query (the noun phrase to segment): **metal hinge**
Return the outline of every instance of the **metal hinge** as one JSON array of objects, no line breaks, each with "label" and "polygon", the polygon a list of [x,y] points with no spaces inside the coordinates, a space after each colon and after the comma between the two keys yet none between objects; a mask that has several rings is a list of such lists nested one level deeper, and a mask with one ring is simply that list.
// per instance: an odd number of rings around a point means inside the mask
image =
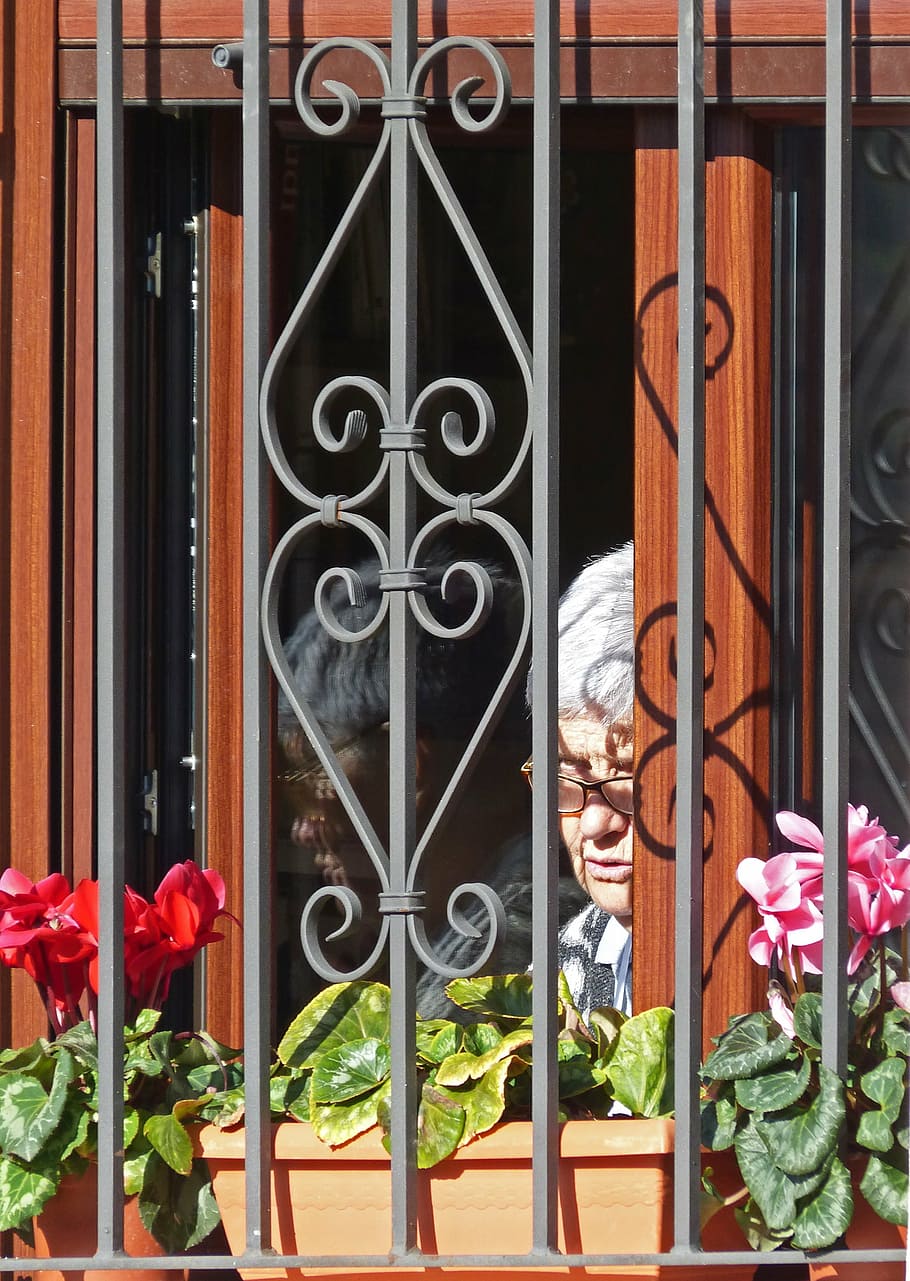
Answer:
[{"label": "metal hinge", "polygon": [[157,298],[161,298],[162,246],[162,235],[159,231],[154,237],[149,237],[147,241],[147,247],[149,251],[146,262],[145,274],[146,282],[146,292]]},{"label": "metal hinge", "polygon": [[158,790],[158,770],[153,770],[143,777],[143,818],[144,830],[154,836],[158,834],[159,797]]}]

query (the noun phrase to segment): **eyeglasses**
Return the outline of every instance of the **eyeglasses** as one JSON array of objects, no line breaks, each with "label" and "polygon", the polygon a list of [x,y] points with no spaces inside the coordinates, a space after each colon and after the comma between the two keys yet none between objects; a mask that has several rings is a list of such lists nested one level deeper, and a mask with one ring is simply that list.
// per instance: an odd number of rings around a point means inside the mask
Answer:
[{"label": "eyeglasses", "polygon": [[[625,816],[632,816],[634,811],[633,775],[614,776],[609,779],[589,782],[562,774],[557,774],[557,812],[562,815],[578,814],[584,810],[589,792],[598,792],[612,809]],[[533,763],[529,760],[521,767],[521,771],[527,778],[529,786],[533,786]]]}]

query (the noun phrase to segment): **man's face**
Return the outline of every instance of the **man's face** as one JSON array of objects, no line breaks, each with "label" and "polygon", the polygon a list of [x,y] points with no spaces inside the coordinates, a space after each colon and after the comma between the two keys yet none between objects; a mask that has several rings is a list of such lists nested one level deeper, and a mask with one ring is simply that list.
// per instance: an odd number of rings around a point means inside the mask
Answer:
[{"label": "man's face", "polygon": [[[575,878],[599,908],[618,917],[627,930],[632,928],[632,818],[613,809],[600,792],[588,791],[581,813],[560,815],[560,832],[571,859]],[[559,720],[559,773],[586,782],[600,781],[632,773],[633,758],[631,725],[618,722],[607,728],[594,718],[580,717]]]}]

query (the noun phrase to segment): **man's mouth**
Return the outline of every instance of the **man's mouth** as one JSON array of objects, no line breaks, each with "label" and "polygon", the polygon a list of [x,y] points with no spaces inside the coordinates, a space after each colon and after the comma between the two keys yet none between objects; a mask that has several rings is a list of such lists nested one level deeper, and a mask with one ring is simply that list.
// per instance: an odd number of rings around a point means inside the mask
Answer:
[{"label": "man's mouth", "polygon": [[623,883],[632,878],[632,864],[628,862],[614,861],[606,862],[585,858],[585,865],[586,875],[595,880],[611,883]]}]

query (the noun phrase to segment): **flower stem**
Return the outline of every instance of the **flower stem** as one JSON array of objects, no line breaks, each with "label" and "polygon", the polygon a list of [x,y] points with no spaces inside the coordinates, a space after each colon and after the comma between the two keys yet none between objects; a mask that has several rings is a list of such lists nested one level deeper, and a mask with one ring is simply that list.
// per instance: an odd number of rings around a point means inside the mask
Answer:
[{"label": "flower stem", "polygon": [[792,953],[792,962],[794,977],[794,984],[798,996],[805,995],[805,986],[802,968],[797,951]]}]

